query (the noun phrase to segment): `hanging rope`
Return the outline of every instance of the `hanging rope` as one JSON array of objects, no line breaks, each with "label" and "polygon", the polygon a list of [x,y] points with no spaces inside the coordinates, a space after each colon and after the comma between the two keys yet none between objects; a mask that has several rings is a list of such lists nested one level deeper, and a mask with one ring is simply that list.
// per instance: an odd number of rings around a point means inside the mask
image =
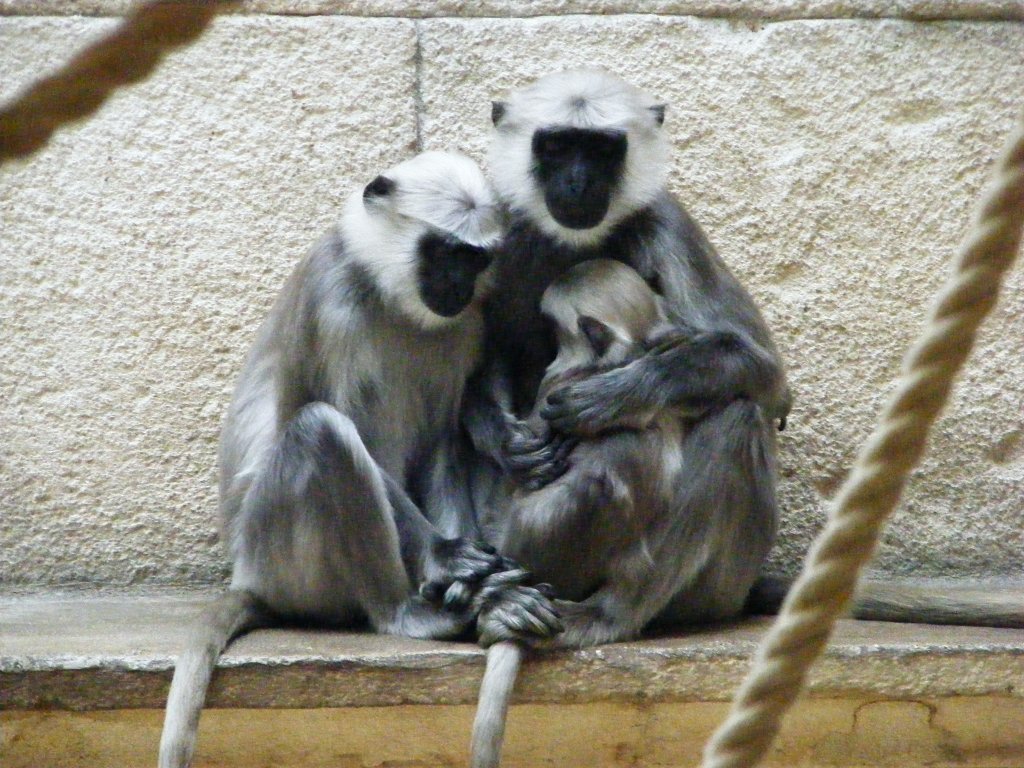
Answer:
[{"label": "hanging rope", "polygon": [[977,328],[995,304],[1003,276],[1016,258],[1024,222],[1024,115],[1011,136],[975,218],[974,226],[960,249],[954,273],[936,299],[925,332],[904,358],[903,374],[875,430],[862,449],[852,471],[832,504],[828,523],[812,547],[802,572],[756,655],[753,669],[736,694],[730,715],[708,743],[704,758],[704,768],[749,768],[760,762],[778,733],[781,718],[802,691],[809,668],[825,647],[834,625],[854,591],[859,570],[870,559],[884,522],[898,502],[907,475],[923,454],[928,431],[948,397],[953,380],[971,349]]},{"label": "hanging rope", "polygon": [[198,38],[217,14],[236,0],[212,0],[207,2],[155,2],[141,6],[130,13],[112,33],[94,43],[74,57],[58,72],[37,82],[0,112],[0,162],[29,155],[43,147],[57,128],[90,115],[119,87],[144,80],[155,68],[165,54]]}]

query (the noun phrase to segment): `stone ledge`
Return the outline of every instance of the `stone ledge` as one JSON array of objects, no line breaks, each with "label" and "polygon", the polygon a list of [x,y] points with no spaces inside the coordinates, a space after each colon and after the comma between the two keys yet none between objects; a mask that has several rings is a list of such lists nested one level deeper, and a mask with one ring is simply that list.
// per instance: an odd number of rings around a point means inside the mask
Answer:
[{"label": "stone ledge", "polygon": [[[0,710],[94,710],[163,707],[175,657],[185,641],[188,626],[213,593],[114,593],[0,596]],[[209,706],[227,708],[301,708],[469,704],[475,701],[484,653],[472,644],[417,641],[347,632],[280,629],[255,632],[234,643],[223,658],[211,691]],[[812,673],[809,696],[829,699],[882,697],[894,699],[988,696],[1024,699],[1024,631],[842,621],[827,655]],[[517,703],[599,703],[726,702],[748,668],[748,660],[770,620],[758,618],[732,625],[577,651],[538,654],[524,666],[516,698]]]},{"label": "stone ledge", "polygon": [[[299,15],[341,15],[416,18],[452,17],[497,17],[508,18],[588,14],[601,15],[624,14],[688,15],[721,18],[765,20],[868,18],[893,18],[927,20],[987,20],[1024,21],[1024,5],[1018,0],[845,0],[649,0],[641,4],[633,0],[394,0],[246,0],[236,12]],[[130,0],[0,0],[0,15],[124,15],[133,4]]]}]

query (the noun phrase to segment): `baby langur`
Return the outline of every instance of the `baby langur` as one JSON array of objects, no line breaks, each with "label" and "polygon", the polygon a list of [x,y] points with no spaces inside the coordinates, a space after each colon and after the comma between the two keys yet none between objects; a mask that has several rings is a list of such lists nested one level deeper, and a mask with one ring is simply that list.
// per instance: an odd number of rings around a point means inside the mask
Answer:
[{"label": "baby langur", "polygon": [[[339,223],[298,265],[261,328],[243,369],[222,430],[220,446],[220,509],[222,532],[234,567],[229,591],[208,610],[174,673],[160,751],[160,768],[182,768],[190,762],[204,696],[218,656],[232,638],[255,627],[287,621],[346,627],[367,621],[378,632],[425,638],[453,637],[475,619],[463,603],[438,608],[419,596],[417,586],[470,598],[477,583],[505,563],[491,549],[471,543],[478,536],[459,468],[457,418],[466,378],[478,362],[483,326],[479,299],[488,282],[489,248],[500,236],[500,217],[480,169],[464,155],[424,153],[391,169],[351,195]],[[522,598],[507,605],[525,610],[532,604]],[[540,594],[523,587],[520,593],[546,603]]]},{"label": "baby langur", "polygon": [[[679,445],[691,425],[679,410],[669,407],[582,440],[569,455],[569,471],[538,491],[518,487],[508,491],[510,510],[484,510],[482,522],[487,538],[503,553],[520,560],[537,579],[551,584],[565,629],[551,644],[575,647],[609,642],[636,635],[682,584],[693,578],[691,560],[666,556],[665,550],[688,540],[679,534],[688,524],[677,517],[679,489],[685,485]],[[544,428],[538,410],[550,390],[623,366],[647,353],[670,328],[659,298],[632,268],[611,259],[581,262],[551,283],[542,296],[541,311],[553,325],[559,348],[540,385],[538,405],[526,421],[533,430]],[[480,615],[481,642],[491,644],[473,736],[473,768],[497,766],[507,707],[521,655],[521,645],[510,640],[506,624],[489,621],[500,605]],[[654,591],[661,599],[640,599]]]}]

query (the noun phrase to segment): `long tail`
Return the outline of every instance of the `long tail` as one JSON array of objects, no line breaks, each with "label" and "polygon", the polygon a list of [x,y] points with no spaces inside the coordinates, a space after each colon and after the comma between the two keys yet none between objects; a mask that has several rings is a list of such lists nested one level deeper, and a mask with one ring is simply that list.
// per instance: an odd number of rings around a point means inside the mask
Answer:
[{"label": "long tail", "polygon": [[204,611],[195,629],[189,646],[177,661],[168,699],[159,755],[159,768],[188,768],[195,748],[199,718],[213,670],[219,657],[229,642],[239,635],[268,623],[268,613],[256,596],[247,591],[229,590]]},{"label": "long tail", "polygon": [[[865,580],[859,587],[850,610],[852,616],[859,619],[894,622],[1024,628],[1024,587],[997,583],[983,585],[976,582],[926,583],[894,579],[886,582]],[[776,613],[793,581],[775,577],[763,577],[755,584],[747,603],[748,613]]]},{"label": "long tail", "polygon": [[499,764],[509,703],[523,655],[523,647],[515,641],[501,641],[489,647],[486,668],[481,685],[476,716],[473,727],[471,743],[471,768],[497,768]]}]

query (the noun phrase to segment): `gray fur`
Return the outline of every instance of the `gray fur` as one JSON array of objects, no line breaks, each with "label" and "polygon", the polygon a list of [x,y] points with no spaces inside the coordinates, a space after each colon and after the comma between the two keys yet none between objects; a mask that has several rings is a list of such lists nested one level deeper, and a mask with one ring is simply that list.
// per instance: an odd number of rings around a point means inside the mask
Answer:
[{"label": "gray fur", "polygon": [[[579,473],[593,472],[589,452],[599,464],[614,452],[624,486],[645,495],[646,469],[631,454],[635,437],[629,430],[669,413],[676,424],[685,415],[688,427],[664,438],[658,463],[671,459],[675,473],[646,547],[658,571],[645,586],[609,600],[610,591],[592,595],[572,611],[587,611],[594,622],[583,643],[633,635],[647,623],[709,622],[738,615],[774,539],[776,526],[774,421],[787,416],[791,400],[782,362],[761,313],[694,221],[667,191],[648,182],[666,177],[667,143],[650,99],[613,76],[593,71],[552,75],[512,94],[503,105],[491,152],[495,186],[509,208],[510,227],[498,251],[494,289],[485,303],[489,355],[483,373],[473,381],[464,417],[477,450],[485,457],[474,470],[475,493],[494,510],[514,508],[502,504],[508,473],[522,472],[508,448],[516,449],[518,439],[509,419],[536,410],[544,422],[537,432],[541,446],[529,454],[542,465],[559,451],[564,437],[583,441],[568,463]],[[548,341],[540,300],[549,286],[576,264],[603,258],[630,266],[658,294],[664,315],[640,354],[625,363],[540,390],[547,367],[559,352]],[[629,141],[622,185],[613,191],[609,210],[616,213],[615,225],[579,232],[557,223],[545,211],[538,178],[521,170],[534,164],[529,136],[551,123],[579,128],[624,131]],[[574,534],[552,519],[534,533],[513,530],[491,515],[489,530],[504,531],[492,543],[510,542],[507,554],[541,566],[537,578],[557,562],[599,561],[573,549]],[[554,500],[566,487],[556,484],[534,499]],[[590,576],[579,573],[573,595],[583,594]],[[632,543],[611,541],[600,543],[608,549],[632,550]],[[585,487],[605,479],[579,477]],[[642,556],[626,569],[643,569]],[[636,603],[620,615],[620,607],[634,598]],[[541,512],[527,511],[526,518],[544,518]],[[571,629],[561,642],[574,642]]]},{"label": "gray fur", "polygon": [[514,641],[503,641],[491,645],[488,653],[487,664],[480,692],[478,708],[474,723],[471,744],[471,768],[495,768],[499,763],[509,702],[522,657],[521,645]]},{"label": "gray fur", "polygon": [[[1003,580],[925,579],[896,578],[883,583],[869,577],[860,583],[849,608],[850,615],[863,620],[924,623],[931,624],[1024,628],[1024,589],[1021,584]],[[758,579],[748,599],[748,612],[773,614],[778,612],[792,584],[792,579],[766,576]]]},{"label": "gray fur", "polygon": [[[754,403],[740,399],[726,406],[714,421],[668,407],[647,413],[642,420],[585,438],[570,453],[568,471],[541,489],[528,490],[507,477],[480,513],[485,536],[504,554],[522,563],[536,579],[550,584],[564,631],[543,644],[574,647],[611,642],[636,635],[653,620],[673,624],[734,616],[739,612],[771,539],[771,498],[758,499],[748,492],[759,475],[772,475],[771,459],[748,434],[771,434]],[[540,386],[540,397],[567,381],[581,381],[634,362],[668,325],[660,300],[632,269],[616,261],[600,260],[580,263],[547,288],[541,307],[554,322],[560,347]],[[519,668],[516,643],[502,642],[492,647],[507,663],[488,663],[474,731],[474,768],[495,767],[503,724],[494,713],[505,712],[508,703],[492,697],[511,694],[513,681],[490,678]],[[692,481],[691,473],[708,472],[715,461],[731,462],[733,486],[716,489],[715,499],[700,498],[703,486]],[[478,618],[482,638],[529,641],[530,632],[504,637],[489,626],[505,606],[500,600]],[[606,326],[612,341],[599,357],[582,330],[582,317]],[[711,502],[730,502],[738,511],[726,519],[710,520],[699,514],[679,514],[679,510],[700,510]],[[527,419],[530,430],[542,431],[545,422],[536,409]],[[688,462],[681,446],[688,441],[699,448]],[[746,570],[737,574],[737,564],[746,564]]]},{"label": "gray fur", "polygon": [[167,715],[160,746],[160,765],[187,765],[194,750],[199,717],[214,665],[228,642],[238,635],[269,623],[270,619],[260,601],[249,592],[230,590],[205,610],[197,626],[190,648],[182,655],[176,664],[167,709]]},{"label": "gray fur", "polygon": [[[415,637],[453,637],[471,627],[475,612],[449,600],[450,610],[422,599],[417,588],[426,585],[440,592],[458,585],[463,601],[473,598],[473,585],[502,566],[501,558],[464,537],[477,537],[470,499],[462,479],[457,425],[464,384],[479,359],[483,329],[479,295],[488,282],[479,253],[498,237],[498,219],[484,176],[463,156],[427,153],[400,165],[350,197],[339,225],[298,265],[261,328],[243,369],[221,433],[220,457],[221,529],[234,567],[230,589],[202,619],[174,674],[161,746],[160,768],[185,768],[191,757],[200,710],[216,659],[231,638],[250,628],[284,620],[345,627],[366,621],[377,631]],[[469,303],[452,316],[433,313],[421,298],[427,236],[435,242],[469,244],[450,251],[434,250],[450,275],[465,275],[477,291],[464,294]],[[471,251],[475,260],[467,272],[458,260]]]},{"label": "gray fur", "polygon": [[[561,646],[603,643],[636,635],[647,625],[714,621],[737,616],[773,542],[777,522],[774,420],[787,417],[791,400],[782,363],[761,313],[693,220],[664,188],[668,152],[658,103],[613,76],[589,71],[551,75],[512,94],[493,115],[496,125],[490,155],[496,189],[509,210],[509,229],[498,251],[494,289],[485,306],[488,335],[487,363],[471,385],[463,420],[481,457],[474,469],[474,489],[487,537],[506,555],[521,558],[539,579],[552,582],[565,632],[553,641]],[[660,295],[665,319],[652,317],[652,335],[636,357],[586,376],[554,382],[550,365],[568,338],[560,329],[556,350],[546,331],[540,303],[548,287],[574,266],[593,259],[609,259],[630,266]],[[606,218],[591,229],[576,229],[548,209],[532,141],[536,132],[553,128],[604,131],[628,139],[619,184],[611,189]],[[497,608],[480,613],[481,636],[502,637],[486,629]],[[527,438],[517,421],[532,412]],[[514,488],[524,475],[540,481]],[[606,290],[592,285],[593,295],[604,296]]]},{"label": "gray fur", "polygon": [[[552,582],[565,631],[554,644],[584,645],[628,638],[650,625],[699,624],[739,617],[774,539],[777,524],[775,423],[784,426],[792,401],[782,362],[761,312],[690,216],[665,188],[667,146],[657,102],[610,74],[586,71],[553,74],[517,91],[491,111],[495,125],[490,156],[496,189],[509,211],[509,229],[497,254],[495,288],[484,306],[489,338],[486,365],[471,383],[463,418],[480,458],[473,471],[474,494],[485,517],[485,535],[507,555],[520,559],[538,578]],[[660,295],[667,321],[633,360],[551,385],[551,361],[562,354],[567,335],[560,329],[557,351],[543,324],[540,299],[561,274],[592,259],[611,259],[631,267]],[[977,611],[955,597],[920,591],[902,603],[893,590],[867,589],[853,610],[855,616],[949,621],[960,618],[1005,625],[1020,621],[1022,600],[990,600]],[[613,146],[625,136],[628,146],[614,185],[588,171],[582,156],[589,146]],[[509,637],[486,628],[491,616],[500,614],[500,600],[480,615],[481,637],[529,642],[529,634]],[[547,147],[552,135],[586,138],[563,152]],[[586,210],[608,212],[592,227]],[[614,167],[598,155],[592,168]],[[501,703],[484,702],[489,712],[500,710]]]}]

